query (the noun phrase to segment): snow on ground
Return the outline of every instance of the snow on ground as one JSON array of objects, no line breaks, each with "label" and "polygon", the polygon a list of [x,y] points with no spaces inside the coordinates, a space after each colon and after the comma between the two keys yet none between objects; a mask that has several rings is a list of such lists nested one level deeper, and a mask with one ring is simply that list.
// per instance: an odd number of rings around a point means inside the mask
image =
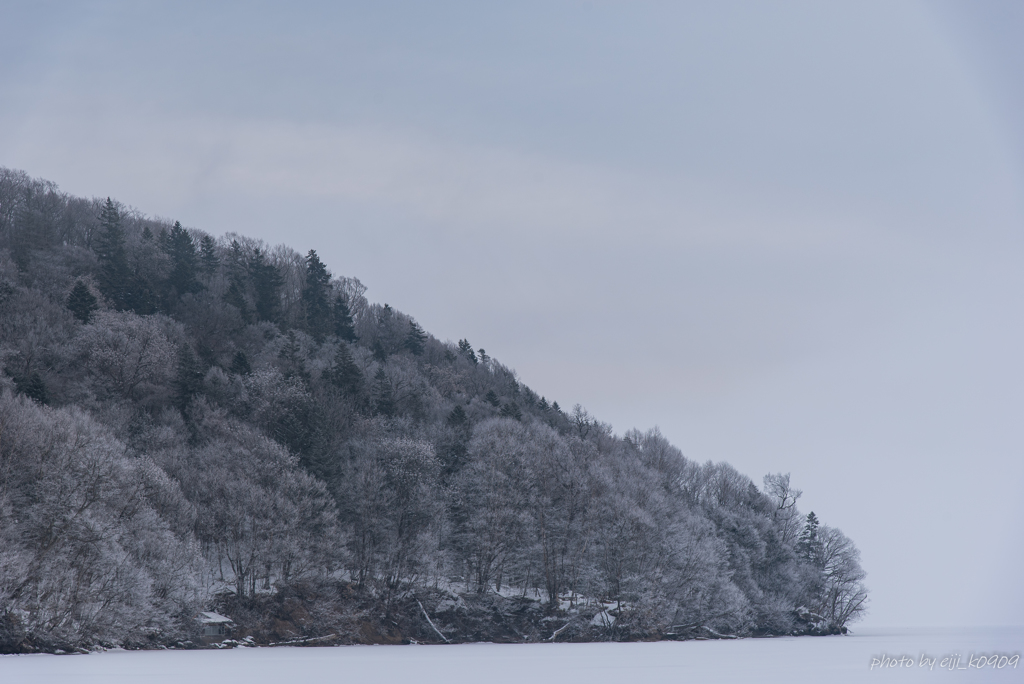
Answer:
[{"label": "snow on ground", "polygon": [[[996,669],[950,669],[949,663],[942,667],[942,657],[961,655],[960,667],[966,668],[968,658],[984,653],[1020,654],[1024,646],[1024,627],[968,630],[866,630],[847,636],[644,643],[538,644],[511,645],[485,644],[442,646],[362,646],[315,648],[246,648],[216,651],[115,651],[85,655],[0,656],[0,682],[41,684],[74,682],[78,684],[181,683],[196,684],[314,682],[369,682],[413,684],[525,683],[530,684],[665,683],[767,682],[842,684],[848,682],[1024,682],[1024,664]],[[872,659],[906,656],[903,667],[871,668]],[[918,665],[922,654],[937,658],[933,669]]]}]

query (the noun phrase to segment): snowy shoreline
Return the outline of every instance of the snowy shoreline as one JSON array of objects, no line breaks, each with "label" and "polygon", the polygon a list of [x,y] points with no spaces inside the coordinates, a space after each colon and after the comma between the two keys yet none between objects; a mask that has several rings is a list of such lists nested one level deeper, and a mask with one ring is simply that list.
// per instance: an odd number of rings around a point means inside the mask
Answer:
[{"label": "snowy shoreline", "polygon": [[[917,666],[921,656],[940,657],[958,654],[966,661],[971,655],[1019,653],[1024,645],[1024,627],[943,629],[863,629],[846,636],[751,638],[729,640],[545,644],[462,644],[436,648],[421,646],[357,646],[310,648],[288,646],[215,650],[112,651],[68,658],[37,654],[0,657],[0,681],[62,682],[204,682],[243,681],[254,683],[286,681],[367,681],[459,684],[467,682],[595,683],[629,680],[647,682],[813,681],[846,682],[876,681],[879,676],[902,682],[934,681],[941,669]],[[1022,667],[998,670],[988,669],[949,674],[957,680],[1016,682]],[[902,667],[898,675],[871,670],[872,659],[884,655],[913,659],[914,667]]]}]

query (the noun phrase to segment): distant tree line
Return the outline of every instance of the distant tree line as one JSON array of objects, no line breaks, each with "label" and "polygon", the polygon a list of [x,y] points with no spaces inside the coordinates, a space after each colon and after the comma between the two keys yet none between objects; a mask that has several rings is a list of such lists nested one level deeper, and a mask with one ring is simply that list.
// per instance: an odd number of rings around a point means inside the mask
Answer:
[{"label": "distant tree line", "polygon": [[45,644],[85,645],[151,639],[152,644],[189,635],[194,615],[226,592],[241,601],[307,583],[342,583],[358,596],[369,597],[387,614],[397,600],[418,588],[443,587],[468,595],[492,592],[536,597],[555,613],[586,599],[614,604],[608,639],[642,635],[771,634],[841,630],[864,611],[867,595],[856,547],[840,531],[798,511],[788,475],[766,475],[760,487],[728,465],[690,462],[656,430],[617,435],[578,405],[568,411],[519,382],[517,374],[467,341],[441,342],[401,311],[369,302],[358,279],[334,276],[312,248],[305,255],[232,233],[221,238],[152,218],[108,198],[88,200],[64,195],[54,184],[0,167],[0,646],[28,639]]}]

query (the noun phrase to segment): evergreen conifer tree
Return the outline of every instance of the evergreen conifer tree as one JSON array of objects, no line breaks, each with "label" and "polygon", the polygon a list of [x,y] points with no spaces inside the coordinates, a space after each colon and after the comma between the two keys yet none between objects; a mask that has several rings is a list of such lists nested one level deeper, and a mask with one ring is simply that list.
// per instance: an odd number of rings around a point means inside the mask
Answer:
[{"label": "evergreen conifer tree", "polygon": [[485,400],[489,403],[496,408],[500,406],[501,403],[499,398],[492,388],[487,393],[485,396]]},{"label": "evergreen conifer tree", "polygon": [[446,418],[446,424],[454,433],[454,440],[442,452],[442,463],[443,475],[446,479],[450,478],[460,470],[467,460],[468,454],[468,445],[472,432],[472,425],[470,420],[461,405],[457,404]]},{"label": "evergreen conifer tree", "polygon": [[355,342],[357,338],[355,331],[354,324],[348,305],[344,297],[340,294],[335,297],[333,308],[333,314],[334,334],[341,340],[348,342]]},{"label": "evergreen conifer tree", "polygon": [[508,417],[517,420],[521,420],[522,416],[521,408],[514,402],[510,402],[503,405],[500,414],[503,417]]},{"label": "evergreen conifer tree", "polygon": [[25,375],[16,375],[12,377],[15,387],[16,392],[25,396],[39,404],[44,405],[48,403],[48,395],[45,384],[39,373],[35,371],[31,371]]},{"label": "evergreen conifer tree", "polygon": [[446,419],[446,424],[455,430],[468,432],[469,419],[462,406],[457,404],[448,415]]},{"label": "evergreen conifer tree", "polygon": [[167,237],[165,249],[171,261],[171,271],[168,278],[168,286],[172,300],[176,300],[185,294],[198,292],[202,288],[197,280],[198,262],[198,256],[195,244],[190,234],[176,221]]},{"label": "evergreen conifer tree", "polygon": [[77,319],[86,324],[91,320],[92,314],[99,306],[95,297],[81,280],[78,280],[68,297],[67,303],[67,307]]},{"label": "evergreen conifer tree", "polygon": [[386,417],[393,417],[397,408],[395,401],[394,393],[383,367],[379,367],[375,376],[374,389],[374,409],[377,414]]},{"label": "evergreen conifer tree", "polygon": [[806,562],[816,566],[821,564],[823,560],[822,555],[822,546],[818,534],[819,521],[813,511],[806,516],[805,525],[799,537],[797,544],[797,552],[800,558]]},{"label": "evergreen conifer tree", "polygon": [[278,355],[281,362],[282,372],[286,378],[298,377],[304,380],[309,380],[309,375],[306,370],[301,348],[294,331],[289,331],[287,341],[282,348]]},{"label": "evergreen conifer tree", "polygon": [[200,241],[200,268],[204,275],[208,278],[213,276],[218,270],[220,263],[220,259],[216,251],[216,242],[210,235],[204,235]]},{"label": "evergreen conifer tree", "polygon": [[414,355],[418,356],[423,354],[425,349],[426,334],[420,326],[414,321],[410,321],[410,328],[404,341],[403,346]]},{"label": "evergreen conifer tree", "polygon": [[228,250],[227,261],[227,266],[229,286],[224,295],[224,301],[238,309],[243,322],[247,323],[251,322],[251,310],[246,296],[248,280],[248,273],[245,264],[245,259],[242,248],[237,240],[233,240]]},{"label": "evergreen conifer tree", "polygon": [[108,196],[99,218],[101,227],[95,246],[95,250],[99,263],[98,283],[100,291],[117,310],[131,309],[131,272],[128,264],[124,232],[120,214],[115,204]]},{"label": "evergreen conifer tree", "polygon": [[461,339],[458,344],[459,352],[474,364],[478,364],[478,360],[474,351],[470,343],[465,339]]},{"label": "evergreen conifer tree", "polygon": [[268,262],[262,251],[257,247],[254,251],[250,266],[250,275],[253,285],[257,320],[275,322],[277,321],[280,302],[280,290],[283,280],[276,266]]},{"label": "evergreen conifer tree", "polygon": [[179,409],[184,413],[193,398],[200,390],[202,386],[203,376],[202,368],[199,361],[189,344],[183,344],[179,349],[174,385],[175,389],[175,398]]},{"label": "evergreen conifer tree", "polygon": [[246,354],[240,350],[235,353],[231,364],[229,370],[231,373],[239,375],[247,375],[251,373],[251,367]]},{"label": "evergreen conifer tree", "polygon": [[333,327],[331,319],[332,309],[329,299],[331,275],[314,250],[310,249],[306,257],[306,275],[305,282],[301,295],[305,314],[306,328],[313,337],[320,343]]},{"label": "evergreen conifer tree", "polygon": [[330,371],[329,379],[331,383],[350,396],[357,397],[362,396],[364,379],[361,371],[354,361],[346,343],[340,343],[336,352],[333,366]]}]

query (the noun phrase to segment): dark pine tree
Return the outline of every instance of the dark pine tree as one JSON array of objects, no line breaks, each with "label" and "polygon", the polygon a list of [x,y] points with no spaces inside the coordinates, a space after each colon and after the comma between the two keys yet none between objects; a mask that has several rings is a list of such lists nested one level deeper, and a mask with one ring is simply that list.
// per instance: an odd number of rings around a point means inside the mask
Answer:
[{"label": "dark pine tree", "polygon": [[251,367],[246,354],[240,350],[235,353],[229,368],[230,372],[237,375],[249,375],[251,372]]},{"label": "dark pine tree", "polygon": [[470,422],[468,417],[461,405],[456,405],[449,414],[446,419],[446,425],[468,437],[470,433]]},{"label": "dark pine tree", "polygon": [[210,235],[204,235],[200,241],[200,270],[207,279],[215,275],[220,265],[220,259],[217,254],[215,241]]},{"label": "dark pine tree", "polygon": [[410,321],[410,328],[403,343],[403,347],[414,355],[419,356],[423,354],[425,349],[426,335],[422,328],[414,321]]},{"label": "dark pine tree", "polygon": [[203,371],[199,361],[189,345],[184,343],[179,349],[174,385],[175,391],[175,401],[180,410],[185,413],[194,396],[198,394],[202,386],[203,376]]},{"label": "dark pine tree", "polygon": [[374,411],[379,415],[386,417],[393,417],[397,409],[393,390],[384,370],[382,366],[378,370],[375,376],[374,389]]},{"label": "dark pine tree", "polygon": [[330,283],[331,275],[324,264],[319,260],[315,250],[310,250],[306,257],[306,276],[301,295],[305,316],[307,330],[314,339],[320,342],[332,331],[332,309],[330,301]]},{"label": "dark pine tree", "polygon": [[15,387],[16,392],[25,396],[39,404],[44,405],[48,403],[48,395],[44,381],[38,372],[33,371],[23,375],[16,375],[12,377]]},{"label": "dark pine tree", "polygon": [[500,407],[501,403],[499,398],[493,389],[490,389],[485,396],[485,400],[495,408]]},{"label": "dark pine tree", "polygon": [[256,248],[250,263],[250,276],[253,284],[256,314],[258,321],[277,322],[280,303],[280,289],[283,283],[282,277],[276,266],[268,262],[262,251]]},{"label": "dark pine tree", "polygon": [[68,297],[67,303],[67,307],[77,319],[86,324],[90,321],[93,313],[98,307],[98,303],[95,297],[81,280],[78,280]]},{"label": "dark pine tree", "polygon": [[244,254],[241,246],[237,240],[233,240],[229,248],[227,258],[227,266],[229,286],[224,295],[224,302],[238,309],[243,322],[250,323],[252,319],[250,307],[246,295],[248,288],[248,271]]},{"label": "dark pine tree", "polygon": [[819,521],[813,511],[807,515],[805,525],[799,537],[796,548],[799,557],[804,561],[812,565],[817,566],[821,565],[823,558],[822,546],[818,534]]},{"label": "dark pine tree", "polygon": [[381,343],[379,339],[374,341],[371,347],[371,350],[373,354],[373,358],[377,361],[382,364],[387,362],[388,354],[382,343]]},{"label": "dark pine tree", "polygon": [[183,228],[179,222],[175,222],[166,240],[165,248],[171,262],[171,269],[167,283],[170,297],[173,302],[185,294],[198,292],[202,287],[197,279],[199,256],[194,242],[190,234]]},{"label": "dark pine tree", "polygon": [[349,307],[344,297],[340,294],[335,297],[333,308],[333,316],[334,334],[341,340],[348,342],[355,342],[357,338],[353,321]]},{"label": "dark pine tree", "polygon": [[298,378],[304,381],[309,380],[309,374],[306,370],[301,347],[294,331],[289,331],[287,341],[283,346],[278,355],[281,370],[285,378]]},{"label": "dark pine tree", "polygon": [[521,410],[515,402],[504,403],[500,412],[501,416],[515,419],[516,420],[521,420],[522,416]]},{"label": "dark pine tree", "polygon": [[131,291],[130,308],[139,315],[148,315],[160,311],[161,297],[142,272],[135,270],[131,276]]},{"label": "dark pine tree", "polygon": [[108,197],[99,218],[101,224],[94,251],[96,252],[99,263],[98,283],[100,291],[118,311],[131,308],[132,303],[131,288],[132,275],[128,264],[124,232],[119,211],[113,201]]},{"label": "dark pine tree", "polygon": [[351,397],[356,398],[362,396],[364,389],[364,380],[362,372],[354,361],[347,344],[341,342],[338,346],[333,365],[329,372],[328,380],[335,386]]},{"label": "dark pine tree", "polygon": [[446,426],[452,430],[453,438],[449,443],[444,444],[441,450],[443,477],[447,480],[457,473],[466,462],[468,454],[468,444],[471,438],[472,428],[471,421],[461,405],[456,405],[448,415],[445,422]]},{"label": "dark pine tree", "polygon": [[459,352],[474,364],[478,363],[477,357],[470,343],[465,339],[461,339],[458,344],[458,348]]}]

